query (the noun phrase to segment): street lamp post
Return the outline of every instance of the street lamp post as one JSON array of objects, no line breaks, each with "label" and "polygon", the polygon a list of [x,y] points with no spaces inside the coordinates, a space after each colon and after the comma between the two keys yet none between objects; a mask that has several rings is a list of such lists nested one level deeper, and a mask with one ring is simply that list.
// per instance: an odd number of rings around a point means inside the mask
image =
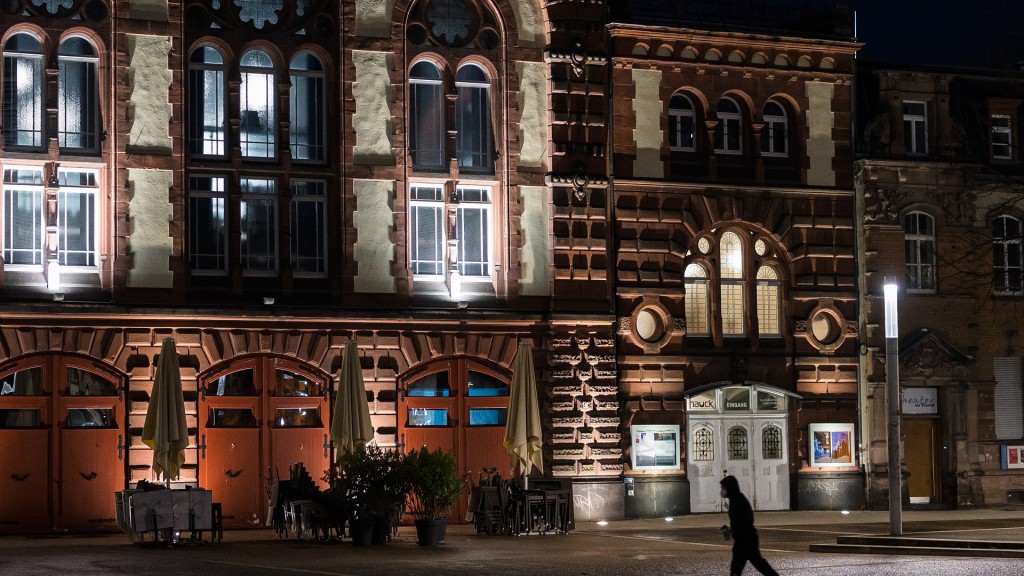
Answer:
[{"label": "street lamp post", "polygon": [[902,536],[902,500],[900,446],[900,414],[901,404],[899,380],[899,363],[897,287],[895,277],[886,277],[884,281],[884,299],[886,350],[887,410],[888,434],[887,438],[888,454],[889,505],[890,517],[890,532],[892,536]]}]

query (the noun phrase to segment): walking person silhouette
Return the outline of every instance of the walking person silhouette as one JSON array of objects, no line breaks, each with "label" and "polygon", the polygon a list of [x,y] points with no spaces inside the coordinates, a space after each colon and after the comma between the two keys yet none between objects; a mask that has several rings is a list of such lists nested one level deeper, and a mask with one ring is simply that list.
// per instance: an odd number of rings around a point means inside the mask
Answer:
[{"label": "walking person silhouette", "polygon": [[730,532],[734,542],[730,570],[731,576],[740,576],[744,570],[745,564],[749,561],[753,567],[766,576],[780,576],[762,556],[759,547],[759,538],[754,525],[753,510],[747,498],[742,494],[737,479],[731,475],[723,478],[720,482],[721,488],[721,497],[730,499],[728,512],[730,524],[727,530],[723,525],[723,531],[727,536]]}]

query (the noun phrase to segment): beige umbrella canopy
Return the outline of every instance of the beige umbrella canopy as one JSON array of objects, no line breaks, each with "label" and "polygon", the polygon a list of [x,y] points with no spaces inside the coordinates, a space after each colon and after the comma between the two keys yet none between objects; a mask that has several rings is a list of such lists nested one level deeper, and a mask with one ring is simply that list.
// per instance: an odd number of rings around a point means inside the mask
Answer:
[{"label": "beige umbrella canopy", "polygon": [[524,478],[530,473],[531,467],[535,467],[543,473],[542,432],[531,345],[521,341],[513,365],[512,380],[504,440],[504,446],[511,456],[511,466],[513,470],[519,468]]},{"label": "beige umbrella canopy", "polygon": [[142,437],[143,442],[153,449],[153,470],[158,476],[162,475],[167,482],[179,476],[180,470],[185,461],[184,451],[189,443],[178,357],[174,339],[166,338],[163,343],[156,370],[156,374],[144,425]]},{"label": "beige umbrella canopy", "polygon": [[344,348],[339,381],[335,401],[331,426],[331,439],[337,446],[340,455],[355,451],[360,446],[364,446],[373,439],[374,434],[370,419],[365,387],[355,342],[349,341]]}]

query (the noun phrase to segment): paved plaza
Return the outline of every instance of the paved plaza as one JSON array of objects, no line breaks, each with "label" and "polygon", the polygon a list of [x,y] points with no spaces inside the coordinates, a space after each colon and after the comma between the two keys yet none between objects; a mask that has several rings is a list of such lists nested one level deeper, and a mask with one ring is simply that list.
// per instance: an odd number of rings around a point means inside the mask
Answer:
[{"label": "paved plaza", "polygon": [[[723,541],[717,528],[727,521],[724,514],[705,514],[666,519],[614,521],[603,526],[596,523],[579,523],[574,533],[516,537],[476,535],[468,525],[450,527],[446,544],[435,548],[418,547],[412,527],[401,527],[398,540],[384,546],[356,547],[345,541],[318,543],[278,538],[269,530],[228,531],[222,543],[167,547],[132,544],[126,535],[0,537],[0,576],[143,574],[150,576],[212,574],[235,575],[290,575],[317,574],[339,576],[430,575],[498,576],[503,575],[572,576],[726,576],[731,543]],[[756,514],[765,555],[782,575],[1019,576],[1024,573],[1024,560],[908,556],[824,554],[807,552],[812,543],[834,543],[837,535],[883,535],[888,533],[888,513],[855,511],[845,515],[838,512],[781,512]],[[931,538],[1024,542],[1024,512],[1016,510],[904,512],[904,532]],[[745,574],[757,574],[749,566]]]}]

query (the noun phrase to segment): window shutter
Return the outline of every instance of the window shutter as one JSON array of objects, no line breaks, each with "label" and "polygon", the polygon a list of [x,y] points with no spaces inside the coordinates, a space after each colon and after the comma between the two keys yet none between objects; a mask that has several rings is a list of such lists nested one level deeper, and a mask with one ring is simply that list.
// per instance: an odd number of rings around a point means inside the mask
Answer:
[{"label": "window shutter", "polygon": [[994,371],[996,383],[994,394],[995,416],[995,434],[997,439],[1019,439],[1024,437],[1024,401],[1022,401],[1022,357],[996,357],[994,361]]}]

